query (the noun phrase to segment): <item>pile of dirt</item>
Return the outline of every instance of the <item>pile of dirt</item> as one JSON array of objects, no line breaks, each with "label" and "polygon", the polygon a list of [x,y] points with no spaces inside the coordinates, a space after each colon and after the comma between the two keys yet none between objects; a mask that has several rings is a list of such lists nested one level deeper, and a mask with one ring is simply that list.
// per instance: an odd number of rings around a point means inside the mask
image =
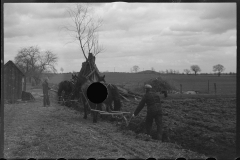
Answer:
[{"label": "pile of dirt", "polygon": [[152,79],[149,80],[144,83],[146,84],[150,84],[153,88],[152,90],[156,92],[167,91],[175,90],[177,89],[168,82],[169,81],[162,79],[159,75],[159,77]]}]

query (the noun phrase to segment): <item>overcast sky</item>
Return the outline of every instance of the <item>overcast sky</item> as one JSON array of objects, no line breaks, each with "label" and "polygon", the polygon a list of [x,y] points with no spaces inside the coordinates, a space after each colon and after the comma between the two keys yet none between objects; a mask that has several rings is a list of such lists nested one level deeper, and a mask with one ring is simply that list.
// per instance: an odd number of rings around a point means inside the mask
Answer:
[{"label": "overcast sky", "polygon": [[[116,72],[130,72],[130,68],[134,65],[138,65],[141,70],[147,70],[153,67],[157,71],[169,69],[177,70],[182,73],[184,69],[189,69],[191,65],[195,64],[199,65],[203,73],[212,72],[213,65],[220,64],[224,65],[226,69],[225,72],[236,72],[236,3],[132,3],[117,2],[113,3],[88,4],[92,9],[95,16],[103,19],[103,23],[99,31],[99,41],[105,51],[96,56],[96,63],[100,71],[114,71],[114,66]],[[84,58],[78,43],[68,43],[73,40],[66,31],[60,29],[63,26],[72,23],[72,22],[66,10],[74,4],[60,3],[4,3],[4,57],[5,63],[9,60],[13,60],[21,48],[38,45],[42,51],[46,50],[50,50],[59,57],[57,68],[59,73],[62,66],[65,72],[79,71]]]}]

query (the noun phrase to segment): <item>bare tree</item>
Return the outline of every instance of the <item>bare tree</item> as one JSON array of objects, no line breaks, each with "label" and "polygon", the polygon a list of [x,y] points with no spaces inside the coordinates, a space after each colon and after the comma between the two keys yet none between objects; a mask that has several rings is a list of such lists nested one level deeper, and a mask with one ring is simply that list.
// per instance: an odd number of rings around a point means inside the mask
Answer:
[{"label": "bare tree", "polygon": [[191,71],[188,69],[184,69],[184,72],[188,75]]},{"label": "bare tree", "polygon": [[136,65],[132,67],[132,71],[137,72],[138,72],[140,68],[138,68],[140,67]]},{"label": "bare tree", "polygon": [[169,72],[166,68],[166,74],[170,73]]},{"label": "bare tree", "polygon": [[221,72],[222,72],[226,69],[225,68],[223,65],[219,64],[218,64],[214,66],[213,65],[213,70],[214,72],[218,72],[218,76],[220,76]]},{"label": "bare tree", "polygon": [[61,66],[60,71],[63,73],[64,70]]},{"label": "bare tree", "polygon": [[40,52],[40,50],[38,46],[32,46],[30,47],[26,47],[19,50],[17,55],[15,58],[15,63],[22,71],[26,76],[28,78],[31,80],[31,78],[34,78],[35,81],[38,85],[41,81],[41,74],[44,72],[56,72],[55,64],[56,64],[58,59],[57,56],[50,51],[48,50],[43,53],[44,52]]},{"label": "bare tree", "polygon": [[73,8],[69,8],[68,11],[69,14],[73,23],[63,27],[65,29],[71,33],[73,34],[74,40],[78,40],[83,54],[87,61],[87,57],[86,54],[88,53],[92,53],[96,56],[99,53],[103,51],[103,47],[99,45],[99,38],[97,32],[102,23],[102,19],[94,20],[91,13],[91,8],[90,8],[86,5],[80,4],[76,4]]},{"label": "bare tree", "polygon": [[191,69],[195,74],[196,76],[197,72],[201,72],[201,70],[199,66],[197,65],[193,65],[192,64]]}]

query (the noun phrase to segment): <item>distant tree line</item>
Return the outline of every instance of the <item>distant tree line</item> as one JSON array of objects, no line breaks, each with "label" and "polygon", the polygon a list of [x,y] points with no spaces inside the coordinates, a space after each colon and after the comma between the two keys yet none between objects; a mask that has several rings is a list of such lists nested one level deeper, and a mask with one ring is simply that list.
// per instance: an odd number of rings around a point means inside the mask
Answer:
[{"label": "distant tree line", "polygon": [[[231,72],[227,73],[223,73],[223,72],[225,69],[225,67],[223,65],[219,64],[213,66],[213,71],[214,73],[199,73],[200,72],[201,72],[201,67],[200,69],[199,65],[192,65],[191,64],[190,69],[184,69],[182,73],[179,72],[179,70],[167,69],[165,71],[161,70],[158,72],[161,74],[185,74],[189,75],[187,74],[191,74],[193,73],[194,75],[201,74],[201,75],[206,74],[208,75],[211,74],[220,76],[222,74],[227,75],[225,74],[233,75],[237,73]],[[139,72],[140,68],[139,66],[135,65],[130,69],[131,74],[132,73],[136,73]],[[151,66],[151,70],[145,70],[147,71],[151,71],[155,73],[155,69],[152,67]]]}]

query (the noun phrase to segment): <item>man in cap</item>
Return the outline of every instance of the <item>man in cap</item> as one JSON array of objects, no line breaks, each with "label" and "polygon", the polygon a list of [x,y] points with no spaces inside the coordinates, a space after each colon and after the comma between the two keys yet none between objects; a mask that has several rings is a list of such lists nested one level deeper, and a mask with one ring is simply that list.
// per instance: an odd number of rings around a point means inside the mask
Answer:
[{"label": "man in cap", "polygon": [[147,112],[145,126],[146,124],[146,132],[149,136],[151,131],[153,121],[154,119],[157,126],[157,138],[158,140],[162,140],[162,111],[160,99],[159,95],[156,94],[151,91],[152,87],[151,85],[147,84],[145,86],[146,93],[143,97],[135,111],[133,115],[131,116],[133,117],[137,116],[141,110],[142,110],[146,103],[147,105]]},{"label": "man in cap", "polygon": [[48,87],[48,80],[47,76],[44,80],[43,84],[42,82],[43,90],[43,104],[45,108],[47,104],[48,105],[50,106],[50,104],[48,90],[52,88]]}]

